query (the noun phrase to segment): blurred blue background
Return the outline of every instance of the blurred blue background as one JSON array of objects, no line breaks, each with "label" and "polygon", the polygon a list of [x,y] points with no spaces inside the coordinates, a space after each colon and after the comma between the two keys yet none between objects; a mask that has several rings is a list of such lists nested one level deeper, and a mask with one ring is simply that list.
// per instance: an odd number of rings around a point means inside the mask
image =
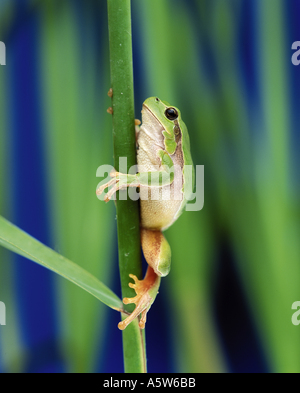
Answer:
[{"label": "blurred blue background", "polygon": [[[198,213],[186,212],[166,233],[174,255],[170,275],[162,281],[160,293],[149,314],[146,328],[148,372],[300,372],[300,328],[292,325],[292,304],[300,299],[299,281],[300,277],[299,138],[299,110],[300,68],[291,64],[292,42],[300,40],[300,3],[296,0],[132,0],[132,27],[136,115],[139,119],[142,102],[149,96],[157,96],[180,108],[190,133],[194,163],[205,166],[205,208]],[[107,93],[110,86],[107,12],[105,0],[0,0],[0,40],[6,44],[6,66],[0,66],[0,214],[33,236],[91,272],[121,296],[118,272],[115,205],[101,203],[95,196],[97,166],[112,163],[111,117],[105,112],[110,103]],[[7,326],[0,326],[0,372],[123,372],[121,332],[117,328],[120,316],[78,288],[32,262],[0,249],[0,298],[7,306]]]}]

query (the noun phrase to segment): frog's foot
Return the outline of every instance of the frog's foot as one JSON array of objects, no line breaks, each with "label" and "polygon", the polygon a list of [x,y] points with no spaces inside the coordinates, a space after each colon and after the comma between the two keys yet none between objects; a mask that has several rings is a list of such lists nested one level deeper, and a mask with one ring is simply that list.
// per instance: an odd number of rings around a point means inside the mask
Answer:
[{"label": "frog's foot", "polygon": [[[117,172],[112,172],[111,171],[110,176],[113,177],[110,181],[106,183],[99,187],[96,191],[96,195],[101,195],[104,191],[107,188],[111,186],[117,187],[116,186],[117,180],[115,175],[116,173]],[[107,194],[104,199],[106,202],[111,199],[106,200],[107,196]]]},{"label": "frog's foot", "polygon": [[112,178],[110,181],[103,185],[98,188],[96,192],[96,195],[101,195],[107,187],[113,186],[105,196],[104,199],[105,202],[108,202],[117,191],[124,189],[128,187],[139,187],[140,184],[138,180],[137,175],[131,175],[123,174],[119,172],[114,171],[109,174]]},{"label": "frog's foot", "polygon": [[124,304],[130,304],[132,303],[137,304],[135,310],[124,320],[118,324],[118,329],[123,330],[137,317],[141,314],[141,317],[139,323],[140,328],[144,329],[146,321],[146,316],[151,306],[154,301],[157,294],[160,283],[160,277],[156,275],[153,269],[149,266],[145,277],[143,280],[139,280],[135,275],[130,274],[129,276],[133,279],[135,283],[129,283],[129,286],[135,290],[136,296],[132,298],[124,298],[123,301]]}]

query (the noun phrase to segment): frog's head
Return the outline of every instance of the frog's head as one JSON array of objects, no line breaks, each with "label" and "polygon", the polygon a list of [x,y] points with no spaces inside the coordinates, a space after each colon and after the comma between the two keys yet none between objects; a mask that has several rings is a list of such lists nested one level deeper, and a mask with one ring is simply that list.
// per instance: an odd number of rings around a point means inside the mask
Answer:
[{"label": "frog's head", "polygon": [[143,109],[145,108],[157,121],[161,125],[162,132],[164,139],[164,144],[167,152],[172,155],[175,151],[178,143],[182,137],[182,133],[185,132],[186,127],[182,120],[180,111],[166,102],[161,100],[156,97],[149,97],[143,104]]}]

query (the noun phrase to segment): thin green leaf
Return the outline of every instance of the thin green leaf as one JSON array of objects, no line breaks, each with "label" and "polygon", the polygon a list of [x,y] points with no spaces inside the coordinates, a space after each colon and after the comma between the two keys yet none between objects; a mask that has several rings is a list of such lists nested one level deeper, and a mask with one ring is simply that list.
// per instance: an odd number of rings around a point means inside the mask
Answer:
[{"label": "thin green leaf", "polygon": [[123,305],[121,300],[114,293],[95,277],[77,265],[41,243],[0,216],[0,245],[43,266],[67,279],[88,292],[94,296],[99,300],[111,308],[119,311],[123,311]]}]

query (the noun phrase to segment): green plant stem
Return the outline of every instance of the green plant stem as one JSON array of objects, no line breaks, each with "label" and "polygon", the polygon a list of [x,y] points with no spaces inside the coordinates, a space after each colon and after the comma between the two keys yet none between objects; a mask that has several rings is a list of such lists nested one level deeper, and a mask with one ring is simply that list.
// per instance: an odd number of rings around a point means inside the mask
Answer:
[{"label": "green plant stem", "polygon": [[[131,26],[131,7],[130,0],[108,0],[108,14],[111,76],[113,118],[114,165],[116,170],[128,173],[129,168],[136,164],[135,132],[134,119],[134,104],[133,81]],[[139,216],[139,205],[137,201],[128,200],[120,200],[120,195],[117,195],[116,207],[117,213],[118,244],[120,276],[123,297],[134,297],[136,292],[127,285],[130,281],[129,274],[131,273],[141,278],[141,262]],[[123,347],[125,372],[146,372],[146,363],[144,334],[138,326],[138,321],[134,320],[123,332]],[[119,168],[119,157],[127,157],[127,168]],[[125,308],[130,312],[134,309],[132,304]]]}]

